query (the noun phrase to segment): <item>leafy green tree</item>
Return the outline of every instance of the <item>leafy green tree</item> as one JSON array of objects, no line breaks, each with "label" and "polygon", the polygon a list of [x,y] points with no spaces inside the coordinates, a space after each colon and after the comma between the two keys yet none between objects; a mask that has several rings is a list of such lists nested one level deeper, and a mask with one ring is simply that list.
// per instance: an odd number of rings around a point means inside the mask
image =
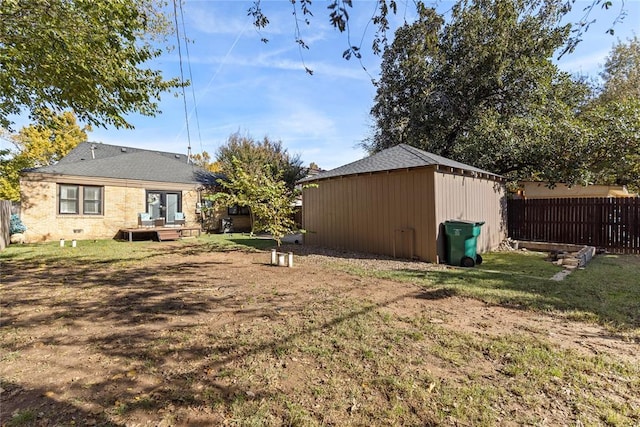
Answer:
[{"label": "leafy green tree", "polygon": [[13,156],[10,150],[6,149],[4,150],[0,150],[0,200],[20,201],[20,195],[19,182],[20,176],[20,170],[29,167],[29,164],[25,158]]},{"label": "leafy green tree", "polygon": [[[282,179],[290,190],[294,189],[296,181],[304,177],[305,170],[299,155],[291,155],[283,145],[281,141],[273,141],[266,137],[261,141],[257,141],[248,136],[243,136],[238,133],[234,133],[228,138],[227,143],[219,148],[216,155],[216,159],[222,173],[231,177],[236,173],[236,165],[241,165],[244,171],[252,175],[269,174],[271,179]],[[237,164],[234,159],[238,160]]]},{"label": "leafy green tree", "polygon": [[614,46],[605,63],[604,70],[601,75],[604,81],[603,87],[598,102],[602,103],[613,100],[623,101],[629,99],[640,99],[640,39],[635,35],[625,42],[620,41]]},{"label": "leafy green tree", "polygon": [[626,185],[633,191],[640,191],[640,40],[635,36],[625,42],[621,41],[615,45],[607,58],[602,75],[603,81],[600,92],[581,112],[580,119],[586,130],[587,142],[583,156],[586,160],[589,181],[600,184],[609,184]]},{"label": "leafy green tree", "polygon": [[602,103],[596,103],[582,114],[581,118],[590,131],[584,157],[587,161],[587,168],[590,182],[601,184],[627,185],[631,191],[640,191],[640,98],[626,98],[619,101],[610,101]]},{"label": "leafy green tree", "polygon": [[27,111],[33,114],[48,107],[56,111],[73,110],[81,120],[90,124],[131,128],[124,116],[133,112],[151,116],[159,113],[158,102],[161,93],[179,86],[178,79],[164,80],[160,71],[144,67],[144,63],[159,56],[163,52],[152,44],[154,37],[167,35],[168,21],[162,12],[160,0],[71,0],[67,1],[29,0],[2,0],[0,6],[0,127],[8,128],[12,123],[10,115]]},{"label": "leafy green tree", "polygon": [[50,110],[46,109],[37,113],[37,120],[34,124],[24,127],[16,134],[10,137],[19,154],[28,159],[31,167],[39,167],[54,164],[67,154],[81,142],[87,141],[87,132],[92,131],[90,126],[80,127],[74,114],[68,111],[58,114]]},{"label": "leafy green tree", "polygon": [[24,127],[16,134],[8,137],[15,147],[14,151],[6,150],[0,154],[0,172],[0,199],[12,200],[16,201],[20,199],[19,181],[21,170],[26,168],[46,166],[57,162],[80,143],[87,140],[87,132],[92,129],[88,126],[82,128],[78,125],[75,115],[70,112],[58,114],[46,109],[37,112],[37,123]]},{"label": "leafy green tree", "polygon": [[584,145],[583,131],[576,117],[576,112],[586,101],[589,91],[588,86],[559,71],[551,60],[552,54],[566,42],[571,27],[557,25],[566,11],[560,3],[538,0],[459,0],[452,9],[450,18],[447,22],[432,9],[425,8],[420,11],[420,19],[399,29],[393,43],[383,56],[382,72],[372,113],[376,125],[373,136],[364,146],[372,153],[400,143],[406,143],[431,152],[517,179],[534,175],[549,181],[577,181],[582,173],[582,160],[574,156]]},{"label": "leafy green tree", "polygon": [[213,195],[212,198],[217,206],[229,206],[236,205],[249,207],[251,216],[252,234],[262,231],[270,233],[280,246],[282,237],[296,229],[293,217],[295,196],[293,191],[288,188],[285,182],[272,175],[269,165],[265,165],[263,173],[250,173],[239,159],[232,159],[234,173],[225,180],[218,181],[224,190]]}]

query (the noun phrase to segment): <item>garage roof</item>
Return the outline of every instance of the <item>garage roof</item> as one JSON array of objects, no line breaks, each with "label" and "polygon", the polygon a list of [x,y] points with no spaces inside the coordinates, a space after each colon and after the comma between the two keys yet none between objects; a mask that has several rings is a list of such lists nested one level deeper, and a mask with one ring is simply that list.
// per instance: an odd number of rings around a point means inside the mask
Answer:
[{"label": "garage roof", "polygon": [[502,178],[499,175],[434,154],[419,149],[405,144],[401,144],[382,151],[370,156],[334,169],[301,179],[301,183],[335,177],[395,170],[428,166],[438,166],[480,174],[488,175],[494,178]]}]

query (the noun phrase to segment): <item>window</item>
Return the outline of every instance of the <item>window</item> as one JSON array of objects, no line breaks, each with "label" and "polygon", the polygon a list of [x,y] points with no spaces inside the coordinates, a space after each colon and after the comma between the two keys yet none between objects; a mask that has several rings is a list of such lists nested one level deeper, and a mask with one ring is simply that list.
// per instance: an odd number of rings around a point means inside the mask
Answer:
[{"label": "window", "polygon": [[59,198],[59,214],[79,214],[78,207],[78,186],[72,185],[60,185]]},{"label": "window", "polygon": [[84,186],[83,189],[83,213],[86,215],[102,215],[102,187],[94,187]]},{"label": "window", "polygon": [[103,187],[93,186],[86,186],[61,184],[59,187],[59,214],[65,214],[88,215],[102,215],[102,201]]},{"label": "window", "polygon": [[228,207],[228,215],[248,215],[250,214],[250,210],[248,206],[244,206],[235,205]]}]

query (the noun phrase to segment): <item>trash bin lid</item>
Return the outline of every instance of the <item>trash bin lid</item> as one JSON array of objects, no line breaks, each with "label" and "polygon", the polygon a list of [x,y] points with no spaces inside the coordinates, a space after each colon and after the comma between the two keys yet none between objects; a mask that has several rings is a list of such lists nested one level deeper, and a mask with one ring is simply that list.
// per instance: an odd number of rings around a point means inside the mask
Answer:
[{"label": "trash bin lid", "polygon": [[478,226],[485,224],[485,222],[483,221],[460,220],[448,220],[444,222],[446,223],[444,224],[460,224]]}]

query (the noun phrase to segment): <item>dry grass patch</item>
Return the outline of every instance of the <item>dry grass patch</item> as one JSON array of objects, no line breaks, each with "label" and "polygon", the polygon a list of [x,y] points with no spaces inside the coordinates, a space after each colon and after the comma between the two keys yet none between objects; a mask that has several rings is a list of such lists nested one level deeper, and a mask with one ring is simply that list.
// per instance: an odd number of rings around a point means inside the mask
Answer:
[{"label": "dry grass patch", "polygon": [[460,296],[455,284],[432,287],[415,280],[381,278],[337,270],[309,256],[299,256],[293,269],[268,266],[268,252],[218,251],[225,244],[204,239],[182,244],[115,244],[151,250],[151,256],[103,262],[97,254],[74,263],[74,258],[41,258],[35,266],[32,258],[3,253],[2,327],[1,331],[2,425],[257,425],[512,425],[535,424],[635,425],[640,423],[640,376],[638,343],[621,340],[604,328],[538,312],[491,304]]}]

